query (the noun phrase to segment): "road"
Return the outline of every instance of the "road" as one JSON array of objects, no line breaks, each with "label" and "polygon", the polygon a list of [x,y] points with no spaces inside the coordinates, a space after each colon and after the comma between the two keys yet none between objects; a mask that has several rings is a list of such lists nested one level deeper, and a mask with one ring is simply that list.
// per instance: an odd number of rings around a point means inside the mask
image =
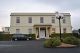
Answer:
[{"label": "road", "polygon": [[31,41],[0,41],[0,53],[80,53],[80,47],[72,48],[44,48],[43,45],[43,41],[41,40],[35,40]]}]

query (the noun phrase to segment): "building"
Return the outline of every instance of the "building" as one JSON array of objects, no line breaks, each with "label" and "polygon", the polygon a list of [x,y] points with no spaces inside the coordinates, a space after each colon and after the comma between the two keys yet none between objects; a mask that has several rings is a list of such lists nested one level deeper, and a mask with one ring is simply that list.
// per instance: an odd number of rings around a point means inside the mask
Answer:
[{"label": "building", "polygon": [[[10,34],[36,34],[36,39],[43,38],[49,38],[49,35],[52,33],[59,33],[59,21],[60,20],[56,19],[55,15],[57,14],[55,13],[11,13],[10,17],[11,15],[10,29]],[[70,13],[60,13],[64,15],[64,19],[61,19],[61,29],[62,33],[72,33],[71,23],[70,16],[71,16]]]},{"label": "building", "polygon": [[2,30],[2,34],[10,34],[10,27],[3,27]]}]

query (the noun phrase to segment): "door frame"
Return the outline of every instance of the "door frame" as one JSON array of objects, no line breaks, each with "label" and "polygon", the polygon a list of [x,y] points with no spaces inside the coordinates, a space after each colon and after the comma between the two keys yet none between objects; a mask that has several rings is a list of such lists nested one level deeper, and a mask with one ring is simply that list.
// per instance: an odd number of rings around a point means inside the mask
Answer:
[{"label": "door frame", "polygon": [[[46,30],[44,29],[40,29],[39,36],[39,38],[46,38]],[[42,36],[41,31],[44,31],[44,37],[40,37]]]}]

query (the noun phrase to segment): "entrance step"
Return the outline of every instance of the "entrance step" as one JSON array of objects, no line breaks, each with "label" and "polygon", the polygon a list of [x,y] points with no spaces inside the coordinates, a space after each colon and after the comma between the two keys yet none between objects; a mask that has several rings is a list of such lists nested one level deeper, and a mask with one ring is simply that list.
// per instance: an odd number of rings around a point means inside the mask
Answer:
[{"label": "entrance step", "polygon": [[45,38],[40,38],[42,39],[38,39],[41,40],[45,40]]}]

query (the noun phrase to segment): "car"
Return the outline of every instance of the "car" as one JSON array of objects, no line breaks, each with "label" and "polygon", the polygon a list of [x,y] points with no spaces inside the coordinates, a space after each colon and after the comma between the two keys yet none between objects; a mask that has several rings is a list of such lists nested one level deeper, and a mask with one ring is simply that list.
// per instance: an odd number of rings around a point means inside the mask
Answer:
[{"label": "car", "polygon": [[28,40],[28,37],[22,34],[15,34],[12,36],[12,40],[15,41],[26,40]]}]

